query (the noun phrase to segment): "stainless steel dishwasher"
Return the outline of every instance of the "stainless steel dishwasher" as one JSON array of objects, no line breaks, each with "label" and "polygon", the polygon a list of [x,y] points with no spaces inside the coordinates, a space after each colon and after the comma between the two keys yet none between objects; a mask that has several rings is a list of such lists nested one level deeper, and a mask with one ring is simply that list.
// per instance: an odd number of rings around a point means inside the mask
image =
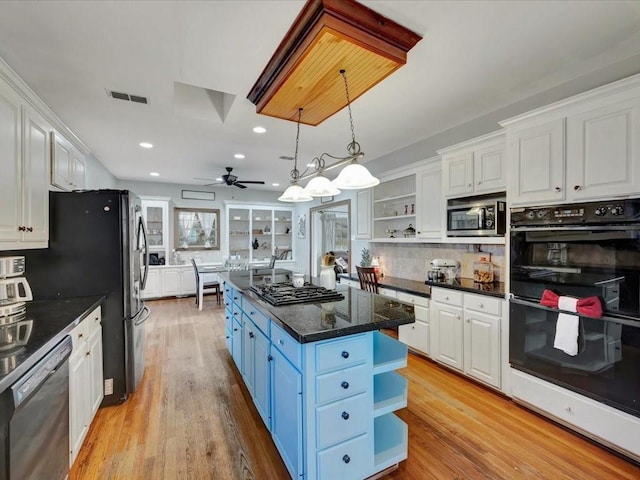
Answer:
[{"label": "stainless steel dishwasher", "polygon": [[0,445],[3,453],[0,462],[0,479],[17,480],[60,480],[68,477],[69,469],[69,373],[68,358],[72,349],[71,337],[67,336],[40,361],[3,393],[0,402],[0,408],[4,411],[0,434]]}]

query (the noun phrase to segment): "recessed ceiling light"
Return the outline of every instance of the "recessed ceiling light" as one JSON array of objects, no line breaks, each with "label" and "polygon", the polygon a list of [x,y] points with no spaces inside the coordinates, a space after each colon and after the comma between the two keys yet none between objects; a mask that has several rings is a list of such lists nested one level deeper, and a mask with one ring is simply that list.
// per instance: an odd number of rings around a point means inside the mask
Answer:
[{"label": "recessed ceiling light", "polygon": [[279,183],[272,183],[272,186],[276,187],[279,186]]},{"label": "recessed ceiling light", "polygon": [[150,176],[157,177],[161,175],[157,172],[150,172]]},{"label": "recessed ceiling light", "polygon": [[315,167],[315,163],[311,162],[312,163],[309,163],[305,166],[310,167]]},{"label": "recessed ceiling light", "polygon": [[265,127],[257,126],[253,128],[253,131],[256,133],[265,133],[266,131]]},{"label": "recessed ceiling light", "polygon": [[221,180],[222,182],[222,178],[221,177],[217,177],[215,180],[220,182]]},{"label": "recessed ceiling light", "polygon": [[139,143],[139,145],[140,147],[148,149],[153,148],[153,144],[146,142],[143,142]]},{"label": "recessed ceiling light", "polygon": [[234,158],[239,159],[244,159],[245,157],[245,155],[240,153],[236,153],[235,155],[234,153]]}]

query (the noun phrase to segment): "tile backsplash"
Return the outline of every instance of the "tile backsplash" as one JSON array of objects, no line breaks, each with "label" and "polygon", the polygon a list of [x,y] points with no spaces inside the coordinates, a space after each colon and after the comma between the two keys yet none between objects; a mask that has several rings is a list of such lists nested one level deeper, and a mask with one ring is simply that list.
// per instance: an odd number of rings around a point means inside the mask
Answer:
[{"label": "tile backsplash", "polygon": [[491,260],[495,268],[496,281],[504,281],[505,277],[504,252],[506,248],[502,245],[468,244],[410,244],[376,243],[369,245],[372,258],[379,257],[379,262],[382,270],[385,275],[413,280],[422,281],[426,280],[426,273],[430,268],[430,261],[437,258],[454,259],[461,263],[464,252],[485,252],[491,254]]}]

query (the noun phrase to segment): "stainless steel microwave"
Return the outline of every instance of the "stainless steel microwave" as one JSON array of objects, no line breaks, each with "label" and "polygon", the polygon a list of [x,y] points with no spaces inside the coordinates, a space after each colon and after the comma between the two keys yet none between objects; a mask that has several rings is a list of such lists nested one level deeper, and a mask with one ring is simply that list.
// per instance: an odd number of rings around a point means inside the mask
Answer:
[{"label": "stainless steel microwave", "polygon": [[492,200],[460,205],[451,204],[447,208],[447,236],[466,236],[501,236],[505,234],[506,228],[506,202],[497,200]]}]

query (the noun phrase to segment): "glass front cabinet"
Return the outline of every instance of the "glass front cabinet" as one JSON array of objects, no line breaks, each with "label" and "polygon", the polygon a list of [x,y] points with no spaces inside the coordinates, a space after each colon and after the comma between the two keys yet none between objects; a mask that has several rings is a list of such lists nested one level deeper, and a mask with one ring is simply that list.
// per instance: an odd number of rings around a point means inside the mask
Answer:
[{"label": "glass front cabinet", "polygon": [[169,198],[164,199],[159,197],[141,197],[142,213],[147,229],[147,231],[151,265],[161,265],[168,264],[169,238]]},{"label": "glass front cabinet", "polygon": [[233,261],[263,264],[269,262],[272,255],[276,256],[277,261],[293,261],[293,209],[279,206],[227,204],[226,209],[226,217],[228,237],[227,243],[229,258]]}]

